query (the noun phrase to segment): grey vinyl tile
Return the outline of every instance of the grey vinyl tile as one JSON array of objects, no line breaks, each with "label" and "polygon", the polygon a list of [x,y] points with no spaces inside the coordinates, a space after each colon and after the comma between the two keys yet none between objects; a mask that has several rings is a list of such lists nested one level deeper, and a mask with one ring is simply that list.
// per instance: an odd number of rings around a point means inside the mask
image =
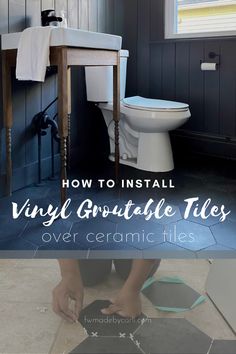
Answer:
[{"label": "grey vinyl tile", "polygon": [[[178,206],[167,203],[164,203],[162,207],[162,212],[159,214],[162,216],[166,207],[171,207],[171,214],[175,214],[171,216],[164,216],[160,218],[155,217],[155,214],[152,215],[150,221],[155,222],[159,224],[163,225],[176,222],[182,219],[183,219],[179,208]],[[155,202],[151,205],[150,210],[154,213],[157,206],[158,202],[159,201],[153,201]],[[144,208],[146,204],[142,204],[142,208]],[[145,219],[145,216],[142,216],[142,219]]]},{"label": "grey vinyl tile", "polygon": [[43,246],[50,247],[54,246],[58,247],[60,244],[61,248],[62,248],[70,243],[74,242],[74,238],[70,236],[70,231],[72,223],[68,221],[60,219],[54,221],[53,225],[47,227],[43,225],[42,220],[36,220],[29,222],[27,226],[21,236],[21,239],[28,241],[35,245],[39,246]]},{"label": "grey vinyl tile", "polygon": [[229,247],[235,249],[236,249],[236,221],[233,221],[227,220],[224,222],[211,227],[212,232],[214,236],[218,243],[227,247]]},{"label": "grey vinyl tile", "polygon": [[[188,217],[185,218],[186,221],[197,223],[207,227],[213,226],[214,225],[220,223],[220,219],[212,216],[210,216],[206,219],[201,218],[200,216],[198,217],[196,217],[191,214],[189,214]],[[187,203],[181,203],[179,206],[181,213],[183,219],[185,214]],[[200,200],[199,205],[202,206],[205,202],[207,200]]]},{"label": "grey vinyl tile", "polygon": [[185,284],[168,283],[156,281],[142,291],[142,293],[151,301],[154,306],[168,308],[177,309],[175,308],[184,309],[191,309],[192,305],[198,300],[201,295],[189,286]]},{"label": "grey vinyl tile", "polygon": [[140,354],[142,353],[137,347],[130,339],[124,338],[105,338],[99,337],[101,338],[94,338],[90,337],[86,339],[81,343],[81,344],[69,353],[70,354]]},{"label": "grey vinyl tile", "polygon": [[214,340],[209,354],[235,354],[236,352],[236,341],[234,340]]},{"label": "grey vinyl tile", "polygon": [[10,215],[9,218],[6,216],[0,216],[0,241],[7,241],[13,240],[19,237],[22,233],[26,227],[27,223],[28,222],[24,219],[18,219],[14,220]]},{"label": "grey vinyl tile", "polygon": [[197,253],[197,258],[206,259],[211,258],[215,259],[230,258],[236,258],[236,250],[234,250],[223,245],[217,244],[216,244],[198,252]]},{"label": "grey vinyl tile", "polygon": [[133,249],[134,248],[127,249],[127,247],[122,248],[124,249],[115,249],[117,250],[111,249],[112,250],[106,249],[94,249],[89,250],[88,257],[90,259],[138,259],[143,259],[143,254],[141,250]]},{"label": "grey vinyl tile", "polygon": [[165,226],[166,236],[166,240],[169,242],[192,251],[198,251],[213,245],[217,243],[216,242],[211,232],[210,228],[194,223],[185,220],[181,220],[174,224],[167,225]]},{"label": "grey vinyl tile", "polygon": [[148,321],[134,333],[134,338],[139,344],[144,353],[155,354],[207,354],[211,344],[212,339],[202,332],[185,319],[175,319],[160,318],[156,319],[151,319]]},{"label": "grey vinyl tile", "polygon": [[98,205],[101,205],[105,203],[111,202],[115,200],[119,200],[120,198],[120,190],[115,188],[113,189],[101,189],[95,194],[91,197],[92,202]]},{"label": "grey vinyl tile", "polygon": [[107,219],[100,218],[94,218],[76,223],[74,223],[71,229],[71,234],[78,234],[77,239],[79,243],[83,249],[87,248],[88,249],[100,247],[104,247],[112,241],[113,236],[116,232],[116,224],[111,221]]},{"label": "grey vinyl tile", "polygon": [[146,259],[166,258],[187,259],[187,258],[191,259],[196,258],[196,252],[185,249],[174,244],[168,242],[164,242],[164,243],[157,245],[151,247],[142,251],[143,253],[143,258]]},{"label": "grey vinyl tile", "polygon": [[44,185],[39,187],[35,186],[26,187],[26,188],[19,190],[13,193],[12,198],[13,199],[19,202],[27,199],[37,199],[37,200],[46,198],[50,192],[50,186],[45,180],[45,184]]},{"label": "grey vinyl tile", "polygon": [[38,247],[35,245],[22,239],[23,238],[16,238],[18,239],[0,241],[0,251],[16,251],[15,256],[17,259],[17,251],[32,251],[32,258],[34,254]]},{"label": "grey vinyl tile", "polygon": [[101,310],[109,306],[111,302],[107,300],[96,300],[85,308],[80,312],[79,321],[86,330],[89,336],[103,336],[107,337],[122,336],[120,335],[127,337],[131,334],[141,326],[146,317],[142,313],[138,318],[134,319],[128,318],[124,318],[118,315],[104,315]]},{"label": "grey vinyl tile", "polygon": [[125,242],[133,247],[137,248],[142,250],[153,246],[159,244],[163,243],[163,236],[164,228],[163,226],[153,222],[140,219],[133,219],[129,221],[126,220],[119,223],[117,227],[117,237],[122,237]]}]

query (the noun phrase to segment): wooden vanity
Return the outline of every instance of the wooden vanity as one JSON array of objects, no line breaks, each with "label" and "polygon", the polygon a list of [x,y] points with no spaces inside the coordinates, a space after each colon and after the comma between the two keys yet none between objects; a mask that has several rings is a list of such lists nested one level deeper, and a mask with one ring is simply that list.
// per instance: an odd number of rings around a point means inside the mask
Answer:
[{"label": "wooden vanity", "polygon": [[[68,87],[70,80],[70,67],[75,66],[113,66],[113,84],[114,88],[113,93],[113,99],[114,111],[113,116],[115,124],[115,173],[116,181],[118,181],[119,167],[119,130],[120,108],[120,49],[109,49],[77,47],[67,45],[55,45],[50,47],[50,64],[58,67],[58,118],[59,132],[61,141],[60,148],[61,170],[61,186],[60,188],[62,205],[66,200],[66,190],[62,185],[62,181],[67,179],[67,166],[69,128],[70,124],[68,117],[69,108],[71,103]],[[12,192],[12,175],[13,171],[12,164],[12,129],[13,125],[12,102],[11,73],[11,69],[16,66],[17,49],[10,49],[3,45],[2,56],[2,75],[3,97],[4,121],[4,126],[6,133],[6,191],[9,196]]]}]

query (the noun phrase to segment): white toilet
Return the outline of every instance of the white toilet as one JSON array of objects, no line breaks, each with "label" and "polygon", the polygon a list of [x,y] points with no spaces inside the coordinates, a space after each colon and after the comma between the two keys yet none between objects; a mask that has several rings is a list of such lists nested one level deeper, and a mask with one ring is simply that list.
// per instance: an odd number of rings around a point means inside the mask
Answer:
[{"label": "white toilet", "polygon": [[[126,77],[127,69],[127,60],[129,56],[129,52],[125,50],[121,50],[121,109],[120,132],[120,163],[139,169],[152,172],[166,172],[174,169],[174,165],[171,144],[168,132],[177,128],[184,124],[191,116],[188,104],[176,102],[154,99],[150,99],[137,96],[133,97],[125,98]],[[86,67],[86,79],[87,97],[88,101],[97,102],[102,112],[108,128],[108,132],[110,139],[110,160],[114,161],[114,152],[115,148],[114,143],[113,100],[113,72],[112,67]]]}]

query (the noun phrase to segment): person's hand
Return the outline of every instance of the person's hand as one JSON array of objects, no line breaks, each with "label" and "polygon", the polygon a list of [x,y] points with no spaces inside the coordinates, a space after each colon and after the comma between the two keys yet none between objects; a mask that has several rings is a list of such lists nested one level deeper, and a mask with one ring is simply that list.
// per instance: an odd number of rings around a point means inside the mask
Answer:
[{"label": "person's hand", "polygon": [[[67,274],[63,275],[62,279],[58,285],[54,288],[53,293],[53,311],[64,319],[70,322],[77,322],[79,315],[83,305],[83,293],[84,295],[82,280],[81,282],[80,274],[75,273],[71,274]],[[74,300],[74,305],[72,309],[70,307],[70,300]]]},{"label": "person's hand", "polygon": [[113,300],[111,300],[112,304],[107,308],[102,310],[102,313],[106,315],[118,314],[119,315],[126,318],[135,318],[139,316],[141,314],[142,310],[140,295],[139,291],[135,291],[124,287],[120,292],[117,297]]}]

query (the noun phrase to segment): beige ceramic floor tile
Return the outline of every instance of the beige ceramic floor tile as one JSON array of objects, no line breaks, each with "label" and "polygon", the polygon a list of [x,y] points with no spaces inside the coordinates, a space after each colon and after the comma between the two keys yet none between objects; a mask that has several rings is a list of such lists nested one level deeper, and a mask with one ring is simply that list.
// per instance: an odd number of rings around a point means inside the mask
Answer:
[{"label": "beige ceramic floor tile", "polygon": [[87,337],[81,325],[79,324],[71,324],[64,322],[63,322],[60,327],[58,332],[54,343],[50,352],[50,354],[66,354],[76,347]]},{"label": "beige ceramic floor tile", "polygon": [[14,265],[18,264],[19,261],[18,260],[10,259],[0,259],[0,268],[1,270],[4,266],[5,267],[9,269],[11,267],[16,266]]},{"label": "beige ceramic floor tile", "polygon": [[[7,354],[45,354],[49,353],[61,320],[57,316],[53,314],[50,308],[45,312],[40,312],[38,307],[43,305],[16,303],[1,303],[0,316],[1,320],[0,325],[0,341],[1,345],[0,352]],[[45,308],[48,306],[44,304]]]},{"label": "beige ceramic floor tile", "polygon": [[51,294],[53,289],[60,279],[59,275],[59,271],[55,268],[29,267],[14,267],[7,270],[0,271],[1,286],[0,289],[0,301],[3,302],[33,302],[50,303],[52,296]]},{"label": "beige ceramic floor tile", "polygon": [[53,269],[53,268],[58,271],[59,271],[59,268],[57,260],[53,259],[20,259],[22,260],[17,260],[19,268],[20,267],[29,267],[49,268]]},{"label": "beige ceramic floor tile", "polygon": [[236,339],[236,337],[228,325],[212,303],[209,298],[208,301],[201,305],[190,311],[186,312],[185,317],[188,320],[197,327],[211,337],[215,339]]},{"label": "beige ceramic floor tile", "polygon": [[209,269],[209,263],[205,260],[163,260],[158,270],[155,275],[158,278],[164,276],[178,276],[184,280],[187,284],[197,291],[201,292],[205,292],[205,285],[206,279],[208,275]]},{"label": "beige ceramic floor tile", "polygon": [[178,276],[183,277],[185,276],[200,277],[204,283],[204,278],[207,277],[209,270],[209,266],[210,268],[209,262],[206,260],[162,260],[158,271],[159,271],[159,273],[165,272],[163,273],[176,273]]}]

